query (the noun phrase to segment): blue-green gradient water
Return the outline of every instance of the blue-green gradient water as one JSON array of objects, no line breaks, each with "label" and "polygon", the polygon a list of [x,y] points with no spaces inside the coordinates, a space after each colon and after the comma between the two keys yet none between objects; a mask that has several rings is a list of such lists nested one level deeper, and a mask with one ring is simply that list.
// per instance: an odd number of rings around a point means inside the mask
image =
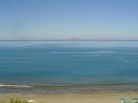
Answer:
[{"label": "blue-green gradient water", "polygon": [[[80,85],[89,86],[89,89],[92,89],[92,86],[95,85],[109,87],[107,86],[112,85],[111,90],[114,85],[122,85],[124,86],[131,85],[129,89],[137,89],[138,83],[138,41],[0,41],[0,91],[4,92],[10,89],[9,87],[4,88],[4,85],[16,85],[20,86],[24,85],[29,86],[48,86],[46,85],[55,86],[70,86],[75,85],[73,86]],[[124,88],[119,86],[120,90]]]}]

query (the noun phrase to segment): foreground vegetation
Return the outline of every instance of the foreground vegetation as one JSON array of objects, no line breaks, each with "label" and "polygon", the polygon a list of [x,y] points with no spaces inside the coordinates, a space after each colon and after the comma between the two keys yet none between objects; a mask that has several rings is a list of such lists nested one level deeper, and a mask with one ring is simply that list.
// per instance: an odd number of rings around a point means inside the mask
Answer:
[{"label": "foreground vegetation", "polygon": [[7,100],[0,100],[0,103],[28,103],[27,100],[17,99],[12,99],[14,98]]}]

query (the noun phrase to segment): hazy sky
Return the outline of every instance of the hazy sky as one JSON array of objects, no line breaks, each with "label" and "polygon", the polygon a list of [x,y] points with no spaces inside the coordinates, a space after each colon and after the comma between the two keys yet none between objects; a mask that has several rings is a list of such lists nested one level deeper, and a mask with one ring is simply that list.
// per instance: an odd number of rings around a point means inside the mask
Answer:
[{"label": "hazy sky", "polygon": [[12,39],[19,40],[40,39],[69,39],[73,37],[79,38],[82,39],[124,39],[124,40],[128,39],[133,40],[137,39],[138,41],[138,0],[0,0],[0,38],[1,40]]}]

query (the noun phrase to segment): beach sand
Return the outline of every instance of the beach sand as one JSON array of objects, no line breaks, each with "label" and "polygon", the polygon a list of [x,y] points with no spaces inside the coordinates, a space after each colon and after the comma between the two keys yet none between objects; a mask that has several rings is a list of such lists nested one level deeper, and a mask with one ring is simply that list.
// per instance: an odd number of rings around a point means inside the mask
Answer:
[{"label": "beach sand", "polygon": [[103,92],[100,92],[96,93],[87,93],[71,94],[56,94],[42,95],[26,94],[0,94],[0,99],[2,99],[17,98],[29,100],[32,99],[40,103],[120,103],[120,97],[123,96],[129,99],[130,98],[134,97],[138,97],[138,92],[107,92],[101,93]]}]

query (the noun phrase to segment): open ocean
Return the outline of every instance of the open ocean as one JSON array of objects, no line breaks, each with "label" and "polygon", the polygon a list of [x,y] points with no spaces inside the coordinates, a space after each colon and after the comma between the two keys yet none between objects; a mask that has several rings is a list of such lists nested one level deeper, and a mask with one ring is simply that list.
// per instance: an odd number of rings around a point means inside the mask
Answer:
[{"label": "open ocean", "polygon": [[134,91],[138,90],[138,41],[0,41],[0,93],[36,93],[40,94],[55,93],[69,93],[101,91]]}]

